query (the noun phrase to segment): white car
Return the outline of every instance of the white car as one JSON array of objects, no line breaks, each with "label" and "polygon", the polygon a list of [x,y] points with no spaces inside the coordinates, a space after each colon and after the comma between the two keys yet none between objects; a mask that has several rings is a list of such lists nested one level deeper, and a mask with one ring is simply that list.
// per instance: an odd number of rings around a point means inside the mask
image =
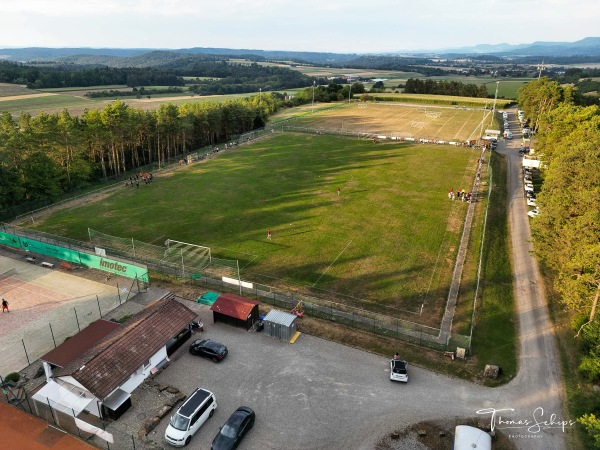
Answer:
[{"label": "white car", "polygon": [[536,207],[537,206],[536,199],[532,198],[527,198],[527,205],[530,206]]},{"label": "white car", "polygon": [[532,184],[528,183],[526,185],[525,183],[524,190],[527,192],[534,192],[534,188]]},{"label": "white car", "polygon": [[406,383],[408,382],[407,364],[406,361],[400,360],[390,360],[390,381],[398,381]]},{"label": "white car", "polygon": [[540,215],[540,211],[538,209],[534,209],[528,212],[528,216],[534,218],[532,217],[537,217],[535,216]]}]

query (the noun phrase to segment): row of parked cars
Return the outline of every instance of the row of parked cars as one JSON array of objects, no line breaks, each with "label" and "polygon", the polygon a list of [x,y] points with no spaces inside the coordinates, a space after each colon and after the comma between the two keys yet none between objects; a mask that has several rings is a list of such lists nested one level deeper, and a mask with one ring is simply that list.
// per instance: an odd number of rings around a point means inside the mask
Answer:
[{"label": "row of parked cars", "polygon": [[[172,416],[165,432],[165,440],[174,447],[182,447],[189,444],[193,436],[214,413],[217,408],[217,402],[214,393],[199,386],[185,401]],[[211,446],[211,450],[230,450],[236,448],[246,434],[254,425],[256,416],[254,411],[249,406],[240,406],[229,418],[215,437]],[[209,359],[216,363],[220,362],[228,355],[228,349],[224,344],[208,339],[197,339],[189,347],[190,354]]]},{"label": "row of parked cars", "polygon": [[537,209],[536,196],[532,180],[533,180],[533,169],[525,167],[523,168],[524,184],[524,188],[526,196],[528,206],[532,206],[535,208],[527,213],[529,217],[534,217],[540,214],[539,209]]},{"label": "row of parked cars", "polygon": [[508,139],[512,139],[513,135],[511,131],[510,130],[510,125],[508,121],[508,114],[505,110],[505,112],[503,112],[504,128],[504,138]]}]

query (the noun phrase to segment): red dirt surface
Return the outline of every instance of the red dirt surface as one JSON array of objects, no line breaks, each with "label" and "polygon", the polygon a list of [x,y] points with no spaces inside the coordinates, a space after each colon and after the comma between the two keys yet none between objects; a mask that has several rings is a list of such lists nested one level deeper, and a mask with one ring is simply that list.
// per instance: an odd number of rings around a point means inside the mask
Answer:
[{"label": "red dirt surface", "polygon": [[49,449],[64,450],[91,450],[96,448],[68,434],[49,427],[45,421],[28,414],[13,406],[0,402],[0,430],[1,442],[0,447],[4,450],[45,450]]}]

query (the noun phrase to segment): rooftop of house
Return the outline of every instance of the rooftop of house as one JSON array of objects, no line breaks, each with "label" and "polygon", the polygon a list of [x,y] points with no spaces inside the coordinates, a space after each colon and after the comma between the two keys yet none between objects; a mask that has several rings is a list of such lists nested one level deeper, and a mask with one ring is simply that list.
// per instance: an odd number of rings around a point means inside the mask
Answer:
[{"label": "rooftop of house", "polygon": [[71,376],[99,399],[103,399],[118,387],[165,345],[167,341],[176,335],[195,318],[197,314],[175,299],[174,295],[170,294],[149,305],[102,339],[86,351],[69,362],[66,366],[54,371],[53,377]]}]

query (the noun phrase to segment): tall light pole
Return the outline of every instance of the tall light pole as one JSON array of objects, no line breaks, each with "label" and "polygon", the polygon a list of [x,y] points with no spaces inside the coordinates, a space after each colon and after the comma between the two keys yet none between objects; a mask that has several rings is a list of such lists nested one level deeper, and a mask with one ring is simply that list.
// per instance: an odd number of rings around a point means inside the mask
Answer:
[{"label": "tall light pole", "polygon": [[314,113],[314,103],[315,87],[316,81],[313,81],[313,85],[312,98],[312,113]]},{"label": "tall light pole", "polygon": [[496,84],[496,88],[494,100],[492,111],[494,114],[496,110],[496,104],[498,93],[498,89],[500,81],[497,81]]},{"label": "tall light pole", "polygon": [[259,105],[261,104],[262,94],[262,88],[259,88]]},{"label": "tall light pole", "polygon": [[349,84],[349,104],[351,101],[351,86],[353,85]]}]

